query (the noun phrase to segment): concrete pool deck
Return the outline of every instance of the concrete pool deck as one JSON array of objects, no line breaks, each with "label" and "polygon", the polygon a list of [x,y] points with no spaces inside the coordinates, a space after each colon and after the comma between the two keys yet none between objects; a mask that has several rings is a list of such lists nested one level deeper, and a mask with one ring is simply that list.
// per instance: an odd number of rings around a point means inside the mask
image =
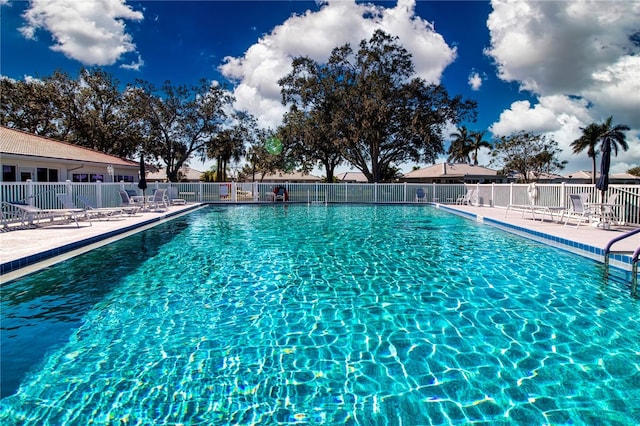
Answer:
[{"label": "concrete pool deck", "polygon": [[[0,284],[16,279],[40,269],[65,260],[95,248],[171,219],[203,206],[199,204],[189,204],[182,206],[172,206],[165,212],[146,212],[130,217],[106,221],[81,222],[78,229],[74,223],[46,226],[30,229],[17,229],[0,233]],[[612,239],[635,228],[625,226],[614,226],[608,230],[593,227],[588,224],[569,226],[553,221],[548,217],[544,220],[533,220],[530,214],[512,210],[505,215],[506,210],[502,208],[436,204],[436,207],[480,222],[591,258],[597,261],[603,262],[603,250]],[[630,253],[640,246],[640,233],[615,244],[612,250]],[[627,271],[631,271],[630,254],[617,254],[611,257],[611,265]]]}]

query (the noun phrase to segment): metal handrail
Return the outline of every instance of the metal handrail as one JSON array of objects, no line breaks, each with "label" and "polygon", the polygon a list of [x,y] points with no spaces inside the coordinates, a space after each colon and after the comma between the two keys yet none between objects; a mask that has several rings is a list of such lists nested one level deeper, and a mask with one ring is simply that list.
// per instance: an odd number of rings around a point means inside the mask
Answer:
[{"label": "metal handrail", "polygon": [[[609,266],[609,255],[611,252],[611,248],[615,243],[637,234],[640,233],[640,228],[638,228],[621,235],[612,239],[605,247],[604,252],[605,275],[608,276]],[[632,297],[637,297],[638,272],[638,259],[640,255],[640,246],[632,253],[632,265],[631,288],[631,293]]]},{"label": "metal handrail", "polygon": [[638,274],[638,265],[640,253],[640,245],[634,252],[632,256],[632,290],[631,292],[633,297],[637,297]]},{"label": "metal handrail", "polygon": [[638,228],[621,235],[616,237],[609,241],[609,243],[605,246],[604,250],[605,260],[605,264],[612,247],[616,242],[623,240],[636,234],[640,233],[640,228]]}]

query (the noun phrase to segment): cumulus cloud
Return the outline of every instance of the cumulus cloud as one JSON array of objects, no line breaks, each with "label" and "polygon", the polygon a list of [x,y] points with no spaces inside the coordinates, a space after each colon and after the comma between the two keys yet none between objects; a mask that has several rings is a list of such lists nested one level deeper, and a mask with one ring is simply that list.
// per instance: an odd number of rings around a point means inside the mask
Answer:
[{"label": "cumulus cloud", "polygon": [[130,35],[126,33],[124,20],[138,21],[143,19],[142,13],[133,10],[122,0],[32,0],[24,15],[26,23],[20,30],[24,37],[32,39],[36,38],[38,30],[48,31],[55,42],[50,48],[61,53],[70,58],[77,60],[86,65],[112,65],[126,53],[135,52],[136,48]]},{"label": "cumulus cloud", "polygon": [[432,24],[415,15],[415,0],[399,0],[395,6],[388,8],[366,4],[357,4],[353,1],[333,0],[322,2],[320,10],[293,16],[264,36],[248,49],[242,57],[226,57],[220,70],[223,75],[236,83],[235,93],[237,109],[245,109],[255,115],[263,125],[275,127],[280,123],[285,109],[281,104],[281,94],[277,81],[289,72],[292,59],[297,56],[307,56],[319,62],[327,60],[333,48],[350,43],[355,50],[361,40],[370,38],[377,28],[400,38],[398,42],[412,54],[416,75],[431,83],[439,83],[443,70],[456,58],[456,49],[448,46],[441,35],[435,32]]},{"label": "cumulus cloud", "polygon": [[[585,154],[573,154],[569,144],[581,135],[581,128],[592,122],[600,122],[612,115],[615,123],[628,124],[633,130],[627,134],[629,145],[637,141],[640,127],[640,49],[638,38],[640,31],[640,3],[624,1],[573,1],[553,2],[492,0],[493,10],[487,21],[492,43],[485,53],[494,59],[498,70],[498,77],[506,81],[519,83],[521,89],[528,91],[537,97],[538,103],[532,106],[528,101],[514,102],[509,109],[504,111],[490,129],[495,135],[503,135],[522,130],[535,131],[557,139],[562,150],[561,159],[571,161],[571,167],[583,167],[590,169],[590,161]],[[640,150],[634,147],[624,154],[629,164],[640,164]]]},{"label": "cumulus cloud", "polygon": [[483,80],[479,73],[475,71],[474,71],[469,75],[468,79],[468,83],[472,90],[477,91],[479,90],[482,84]]}]

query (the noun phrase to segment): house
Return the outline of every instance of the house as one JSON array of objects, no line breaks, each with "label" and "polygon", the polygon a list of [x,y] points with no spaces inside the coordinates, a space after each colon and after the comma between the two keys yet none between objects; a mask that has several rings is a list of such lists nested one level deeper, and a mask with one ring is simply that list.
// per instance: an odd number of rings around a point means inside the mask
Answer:
[{"label": "house", "polygon": [[405,174],[399,179],[400,182],[415,183],[463,183],[467,184],[478,183],[502,183],[508,181],[505,176],[498,175],[497,171],[481,166],[463,163],[441,163],[412,171]]},{"label": "house", "polygon": [[[564,175],[565,182],[569,183],[580,184],[588,184],[592,183],[592,172],[590,171],[579,170],[579,171]],[[626,173],[616,173],[612,174],[609,174],[609,184],[640,184],[640,177],[636,176]],[[596,179],[598,179],[601,173],[596,172]]]},{"label": "house", "polygon": [[[201,171],[187,167],[181,167],[178,172],[179,180],[182,182],[199,182],[203,173]],[[146,175],[146,180],[149,182],[167,182],[166,168],[159,168],[156,170],[150,170]]]},{"label": "house", "polygon": [[360,183],[368,183],[367,177],[361,172],[344,172],[336,175],[337,182]]},{"label": "house", "polygon": [[90,149],[16,130],[0,126],[0,165],[2,169],[2,182],[21,182],[29,180],[36,182],[63,182],[67,180],[74,182],[138,182],[139,163]]},{"label": "house", "polygon": [[294,171],[290,173],[282,171],[278,171],[275,173],[265,174],[263,177],[260,173],[256,175],[256,180],[265,183],[307,183],[322,182],[322,178],[309,174],[305,174],[301,172]]}]

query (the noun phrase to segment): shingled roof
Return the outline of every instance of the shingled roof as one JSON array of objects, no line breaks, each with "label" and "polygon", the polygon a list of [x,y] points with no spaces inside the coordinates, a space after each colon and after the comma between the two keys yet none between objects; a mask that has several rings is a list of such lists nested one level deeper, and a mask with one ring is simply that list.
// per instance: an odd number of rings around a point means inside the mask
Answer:
[{"label": "shingled roof", "polygon": [[47,138],[21,131],[0,126],[0,153],[63,160],[89,162],[127,166],[137,166],[137,162],[124,159],[94,150]]}]

